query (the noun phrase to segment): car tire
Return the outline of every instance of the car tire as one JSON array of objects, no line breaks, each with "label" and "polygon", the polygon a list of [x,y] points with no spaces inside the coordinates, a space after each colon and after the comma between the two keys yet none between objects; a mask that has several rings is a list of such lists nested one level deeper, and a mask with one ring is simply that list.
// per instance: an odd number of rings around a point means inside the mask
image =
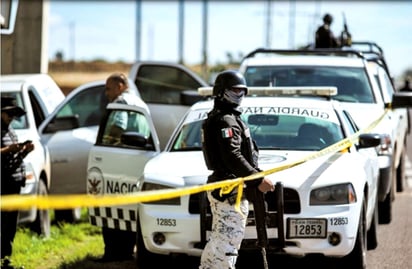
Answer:
[{"label": "car tire", "polygon": [[62,222],[69,223],[74,223],[80,220],[81,214],[81,209],[79,208],[74,208],[76,209],[60,210],[55,210],[54,213],[54,219],[56,223]]},{"label": "car tire", "polygon": [[136,237],[135,232],[109,228],[103,226],[102,230],[102,234],[104,245],[105,250],[104,257],[110,260],[119,260],[117,261],[125,260],[129,260],[133,258],[134,249],[136,244]]},{"label": "car tire", "polygon": [[377,234],[379,218],[378,208],[378,204],[377,202],[375,203],[374,212],[372,218],[371,226],[369,228],[367,232],[367,250],[371,250],[376,249],[376,248],[378,245],[378,234]]},{"label": "car tire", "polygon": [[343,267],[340,268],[366,269],[366,260],[367,242],[366,221],[365,217],[366,211],[366,203],[367,202],[363,201],[363,205],[360,214],[357,236],[356,237],[356,241],[353,249],[347,256],[343,257],[342,261],[338,263]]},{"label": "car tire", "polygon": [[405,164],[406,160],[406,150],[405,152],[406,146],[406,142],[401,153],[400,158],[399,164],[396,170],[396,191],[399,192],[403,192],[405,188],[406,182]]},{"label": "car tire", "polygon": [[147,250],[144,244],[143,238],[140,227],[140,221],[137,221],[137,239],[136,237],[137,247],[136,255],[137,267],[140,269],[163,268],[170,268],[171,261],[172,261],[169,256],[163,255],[155,254]]},{"label": "car tire", "polygon": [[391,186],[391,189],[389,193],[386,196],[385,200],[381,202],[378,202],[378,212],[379,224],[388,224],[391,222],[392,216],[392,195],[393,189]]},{"label": "car tire", "polygon": [[[35,221],[29,224],[29,226],[30,230],[31,230],[39,235],[46,237],[50,237],[50,227],[51,227],[49,210],[45,210],[37,209],[36,213],[36,217]],[[39,181],[38,191],[38,195],[41,196],[46,196],[48,195],[48,191],[44,182],[42,178]]]}]

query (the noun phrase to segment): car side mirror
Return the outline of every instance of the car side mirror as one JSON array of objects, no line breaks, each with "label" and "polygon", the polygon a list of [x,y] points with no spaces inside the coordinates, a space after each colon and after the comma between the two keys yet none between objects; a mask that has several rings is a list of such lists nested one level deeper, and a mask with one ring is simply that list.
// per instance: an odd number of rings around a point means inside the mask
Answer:
[{"label": "car side mirror", "polygon": [[359,148],[365,148],[376,147],[380,145],[381,143],[381,134],[367,133],[365,134],[360,134],[359,139]]},{"label": "car side mirror", "polygon": [[124,132],[121,136],[121,143],[127,146],[138,148],[152,149],[153,145],[148,144],[148,140],[149,141],[146,137],[141,134],[137,132]]}]

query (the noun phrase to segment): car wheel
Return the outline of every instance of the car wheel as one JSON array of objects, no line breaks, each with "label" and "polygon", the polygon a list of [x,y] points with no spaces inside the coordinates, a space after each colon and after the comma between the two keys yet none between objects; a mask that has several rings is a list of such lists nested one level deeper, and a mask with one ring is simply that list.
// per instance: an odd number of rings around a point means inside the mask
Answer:
[{"label": "car wheel", "polygon": [[[45,237],[49,237],[50,235],[50,217],[49,210],[43,210],[37,209],[35,221],[29,225],[30,229],[34,232]],[[43,180],[41,178],[39,181],[38,191],[38,195],[41,196],[47,196],[48,192],[45,184]]]},{"label": "car wheel", "polygon": [[62,222],[69,223],[74,223],[80,220],[81,214],[81,209],[79,208],[74,208],[76,209],[60,210],[55,210],[54,213],[55,214],[54,219],[56,223]]},{"label": "car wheel", "polygon": [[172,260],[171,260],[169,256],[156,254],[149,252],[146,248],[144,244],[143,238],[140,227],[140,223],[138,220],[137,225],[137,240],[136,238],[137,246],[137,250],[136,254],[137,266],[140,269],[163,268],[167,268],[169,264],[170,265]]},{"label": "car wheel", "polygon": [[378,247],[378,242],[377,237],[378,237],[377,233],[378,227],[379,218],[378,213],[378,204],[377,202],[375,203],[374,212],[372,218],[372,222],[370,227],[367,232],[367,249],[370,250],[376,249],[377,245]]},{"label": "car wheel", "polygon": [[405,151],[406,147],[406,144],[405,144],[401,154],[400,157],[400,162],[396,170],[396,183],[397,181],[396,187],[396,191],[399,192],[403,192],[405,188],[406,180],[405,167],[406,155]]},{"label": "car wheel", "polygon": [[379,224],[388,224],[391,222],[392,214],[392,195],[393,189],[392,187],[390,191],[387,195],[384,201],[380,202],[378,202],[378,212]]},{"label": "car wheel", "polygon": [[343,260],[339,264],[343,266],[342,268],[362,269],[366,269],[366,257],[367,245],[366,222],[365,215],[366,213],[366,203],[364,200],[360,216],[358,230],[355,245],[353,249],[347,256],[343,257]]},{"label": "car wheel", "polygon": [[118,260],[128,260],[133,258],[133,254],[136,243],[136,237],[135,232],[131,231],[127,231],[102,227],[102,235],[104,243],[105,251],[104,255],[107,259]]}]

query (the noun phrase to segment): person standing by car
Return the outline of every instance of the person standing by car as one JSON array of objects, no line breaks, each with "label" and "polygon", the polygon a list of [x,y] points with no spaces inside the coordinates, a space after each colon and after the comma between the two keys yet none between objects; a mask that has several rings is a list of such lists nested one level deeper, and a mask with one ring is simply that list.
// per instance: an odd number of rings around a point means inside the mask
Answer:
[{"label": "person standing by car", "polygon": [[[125,75],[121,73],[114,73],[110,75],[106,81],[106,86],[105,93],[107,98],[109,102],[116,103],[120,103],[127,104],[127,101],[130,95],[128,88],[129,88],[128,81]],[[109,139],[114,143],[119,142],[121,134],[123,133],[127,126],[127,113],[126,112],[116,114],[112,121],[110,125],[110,129],[108,133],[109,135],[108,139]]]},{"label": "person standing by car", "polygon": [[[203,154],[208,169],[214,171],[208,178],[208,183],[229,179],[248,176],[260,171],[257,166],[258,156],[258,150],[255,143],[252,139],[248,127],[240,118],[241,113],[239,106],[243,98],[248,92],[243,74],[233,70],[226,70],[217,75],[213,89],[214,101],[214,107],[203,124],[202,128],[203,140]],[[244,235],[248,209],[248,201],[246,197],[241,199],[240,212],[235,209],[236,190],[224,195],[220,195],[220,189],[206,192],[210,204],[213,218],[210,238],[201,256],[200,269],[212,268],[217,269],[235,268],[239,248]],[[266,178],[246,182],[246,189],[258,188],[263,193],[274,190],[272,182]]]},{"label": "person standing by car", "polygon": [[335,48],[339,47],[339,43],[337,39],[335,38],[333,33],[330,28],[331,24],[332,24],[333,18],[330,14],[325,14],[323,18],[323,25],[320,26],[317,30],[315,36],[315,48]]},{"label": "person standing by car", "polygon": [[[1,97],[1,186],[0,191],[1,195],[20,194],[21,187],[24,187],[25,183],[25,169],[23,161],[27,154],[34,150],[34,145],[30,140],[23,143],[18,143],[18,139],[14,129],[10,126],[13,119],[24,115],[27,113],[20,107],[15,105],[15,99],[11,97]],[[11,264],[10,257],[12,254],[12,247],[17,228],[18,216],[18,211],[1,211],[1,232],[0,236],[1,246],[1,268],[8,269],[14,268]]]},{"label": "person standing by car", "polygon": [[[102,230],[103,239],[105,247],[104,256],[97,261],[102,262],[106,262],[128,260],[133,259],[134,247],[136,243],[136,236],[134,232],[112,229],[107,227],[103,227]],[[105,92],[108,101],[112,103],[120,103],[127,104],[132,97],[132,95],[128,90],[129,86],[127,78],[123,73],[113,73],[106,79]],[[109,139],[114,143],[120,141],[120,137],[127,125],[127,114],[122,112],[116,114],[111,125],[109,134],[110,138]]]}]

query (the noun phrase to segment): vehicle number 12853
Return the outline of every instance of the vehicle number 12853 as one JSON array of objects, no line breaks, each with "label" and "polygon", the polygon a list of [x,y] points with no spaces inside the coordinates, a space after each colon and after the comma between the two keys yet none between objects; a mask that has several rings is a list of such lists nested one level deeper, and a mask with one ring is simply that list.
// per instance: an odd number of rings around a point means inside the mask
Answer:
[{"label": "vehicle number 12853", "polygon": [[176,225],[176,219],[162,218],[157,218],[156,221],[157,221],[157,225],[160,226],[171,226],[175,227]]},{"label": "vehicle number 12853", "polygon": [[326,236],[327,223],[326,219],[288,219],[287,236],[289,238],[325,238]]}]

